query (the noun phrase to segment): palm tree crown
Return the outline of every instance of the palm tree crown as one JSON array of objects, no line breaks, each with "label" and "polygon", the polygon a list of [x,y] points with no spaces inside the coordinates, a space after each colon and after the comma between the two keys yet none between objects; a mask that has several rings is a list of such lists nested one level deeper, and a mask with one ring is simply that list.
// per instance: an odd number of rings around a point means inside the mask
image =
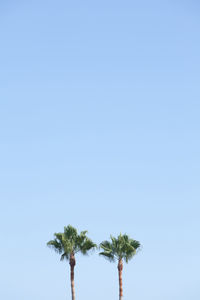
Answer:
[{"label": "palm tree crown", "polygon": [[88,251],[96,247],[96,244],[93,243],[91,239],[90,239],[86,236],[87,232],[88,231],[83,231],[78,234],[77,230],[73,227],[70,225],[66,226],[68,227],[64,227],[64,232],[62,233],[56,233],[54,234],[55,238],[54,240],[50,240],[47,244],[48,246],[52,248],[61,255],[61,260],[65,259],[70,260],[70,255],[73,254],[75,255],[78,252],[80,252],[84,255],[86,255]]},{"label": "palm tree crown", "polygon": [[100,248],[102,248],[103,252],[98,253],[111,261],[119,260],[124,259],[128,264],[128,262],[137,252],[137,251],[140,247],[140,243],[137,241],[133,239],[129,238],[129,236],[125,234],[123,235],[121,234],[116,238],[111,235],[110,238],[111,238],[111,242],[107,241],[104,241],[100,244]]}]

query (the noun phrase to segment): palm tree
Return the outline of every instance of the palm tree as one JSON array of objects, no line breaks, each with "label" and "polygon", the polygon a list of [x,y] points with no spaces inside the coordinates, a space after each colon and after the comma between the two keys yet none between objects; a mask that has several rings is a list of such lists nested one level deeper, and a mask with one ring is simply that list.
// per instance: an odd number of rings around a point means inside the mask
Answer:
[{"label": "palm tree", "polygon": [[60,259],[61,261],[65,259],[69,261],[70,266],[71,282],[71,286],[72,300],[75,300],[74,276],[74,268],[76,264],[75,255],[76,253],[80,252],[84,255],[85,255],[89,252],[88,251],[95,248],[96,244],[93,243],[91,239],[90,239],[86,236],[87,232],[88,231],[83,231],[78,234],[77,230],[73,227],[70,225],[66,226],[68,227],[64,227],[64,232],[62,233],[54,233],[55,239],[50,241],[46,244],[50,247],[54,249],[57,253],[61,254],[61,258]]},{"label": "palm tree", "polygon": [[124,234],[124,235],[120,234],[117,238],[110,236],[111,240],[111,242],[107,241],[103,241],[100,245],[100,248],[104,249],[103,250],[103,252],[98,253],[103,256],[109,260],[109,261],[114,262],[116,259],[118,262],[118,266],[119,286],[119,300],[122,300],[123,295],[122,282],[123,261],[124,259],[126,263],[136,254],[140,247],[140,243],[138,241],[131,239],[128,235]]}]

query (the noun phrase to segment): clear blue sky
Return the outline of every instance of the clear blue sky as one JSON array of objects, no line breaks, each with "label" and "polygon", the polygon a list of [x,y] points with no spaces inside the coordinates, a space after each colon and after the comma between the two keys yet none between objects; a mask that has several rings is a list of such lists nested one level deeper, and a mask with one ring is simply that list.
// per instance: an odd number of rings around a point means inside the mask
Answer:
[{"label": "clear blue sky", "polygon": [[[70,299],[69,267],[67,263],[59,262],[59,256],[46,247],[46,242],[52,238],[54,232],[62,231],[64,225],[72,224],[80,230],[88,229],[90,237],[97,243],[108,238],[110,234],[126,233],[142,243],[143,249],[124,269],[124,300],[196,300],[200,299],[199,277],[200,259],[199,217],[200,179],[200,90],[199,86],[200,78],[200,4],[197,0],[139,1],[69,1],[59,0],[9,1],[1,0],[0,5],[0,155],[1,242],[0,253],[1,259],[0,298],[6,300],[41,300]],[[89,257],[77,257],[75,280],[77,299],[83,300],[118,299],[117,267],[94,254]]]}]

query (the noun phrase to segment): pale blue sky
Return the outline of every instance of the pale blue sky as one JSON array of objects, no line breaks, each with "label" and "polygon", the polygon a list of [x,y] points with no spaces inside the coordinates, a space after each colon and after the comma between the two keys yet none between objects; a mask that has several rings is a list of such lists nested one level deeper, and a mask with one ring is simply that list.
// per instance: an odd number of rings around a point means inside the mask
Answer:
[{"label": "pale blue sky", "polygon": [[[6,300],[41,300],[70,299],[69,267],[67,263],[59,262],[59,256],[46,248],[46,242],[53,237],[53,233],[62,231],[64,225],[72,224],[81,230],[88,229],[90,237],[97,243],[121,232],[125,232],[142,243],[143,249],[124,269],[124,300],[200,300],[199,275],[200,262],[199,258],[200,246],[199,230],[200,132],[200,36],[200,5],[197,0],[139,1],[67,1],[61,0],[7,1],[1,0],[0,5],[0,149],[0,183],[1,215],[0,220],[2,244],[0,251],[1,263],[0,288],[0,298]],[[94,254],[89,257],[77,257],[75,280],[77,299],[83,300],[118,299],[117,267]]]}]

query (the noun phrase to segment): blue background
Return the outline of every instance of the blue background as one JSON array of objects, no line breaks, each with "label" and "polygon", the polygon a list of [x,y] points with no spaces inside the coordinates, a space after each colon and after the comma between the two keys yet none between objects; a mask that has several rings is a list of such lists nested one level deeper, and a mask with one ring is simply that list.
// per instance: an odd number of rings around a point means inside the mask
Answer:
[{"label": "blue background", "polygon": [[[37,0],[33,1],[0,1],[0,182],[1,272],[0,279],[1,285],[0,298],[6,300],[50,300],[71,298],[68,263],[59,262],[59,256],[46,247],[46,242],[52,238],[54,232],[62,231],[64,225],[71,224],[81,230],[88,229],[90,237],[97,243],[109,238],[110,234],[126,233],[141,242],[143,249],[129,264],[124,266],[123,278],[124,288],[124,299],[175,300],[200,300],[199,276],[200,260],[199,216],[200,144],[199,134],[200,96],[199,82],[200,78],[200,6],[198,1],[146,1],[114,1],[110,0],[92,1]],[[111,264],[95,253],[88,257],[77,256],[75,279],[77,299],[118,299],[118,281],[116,264]]]}]

